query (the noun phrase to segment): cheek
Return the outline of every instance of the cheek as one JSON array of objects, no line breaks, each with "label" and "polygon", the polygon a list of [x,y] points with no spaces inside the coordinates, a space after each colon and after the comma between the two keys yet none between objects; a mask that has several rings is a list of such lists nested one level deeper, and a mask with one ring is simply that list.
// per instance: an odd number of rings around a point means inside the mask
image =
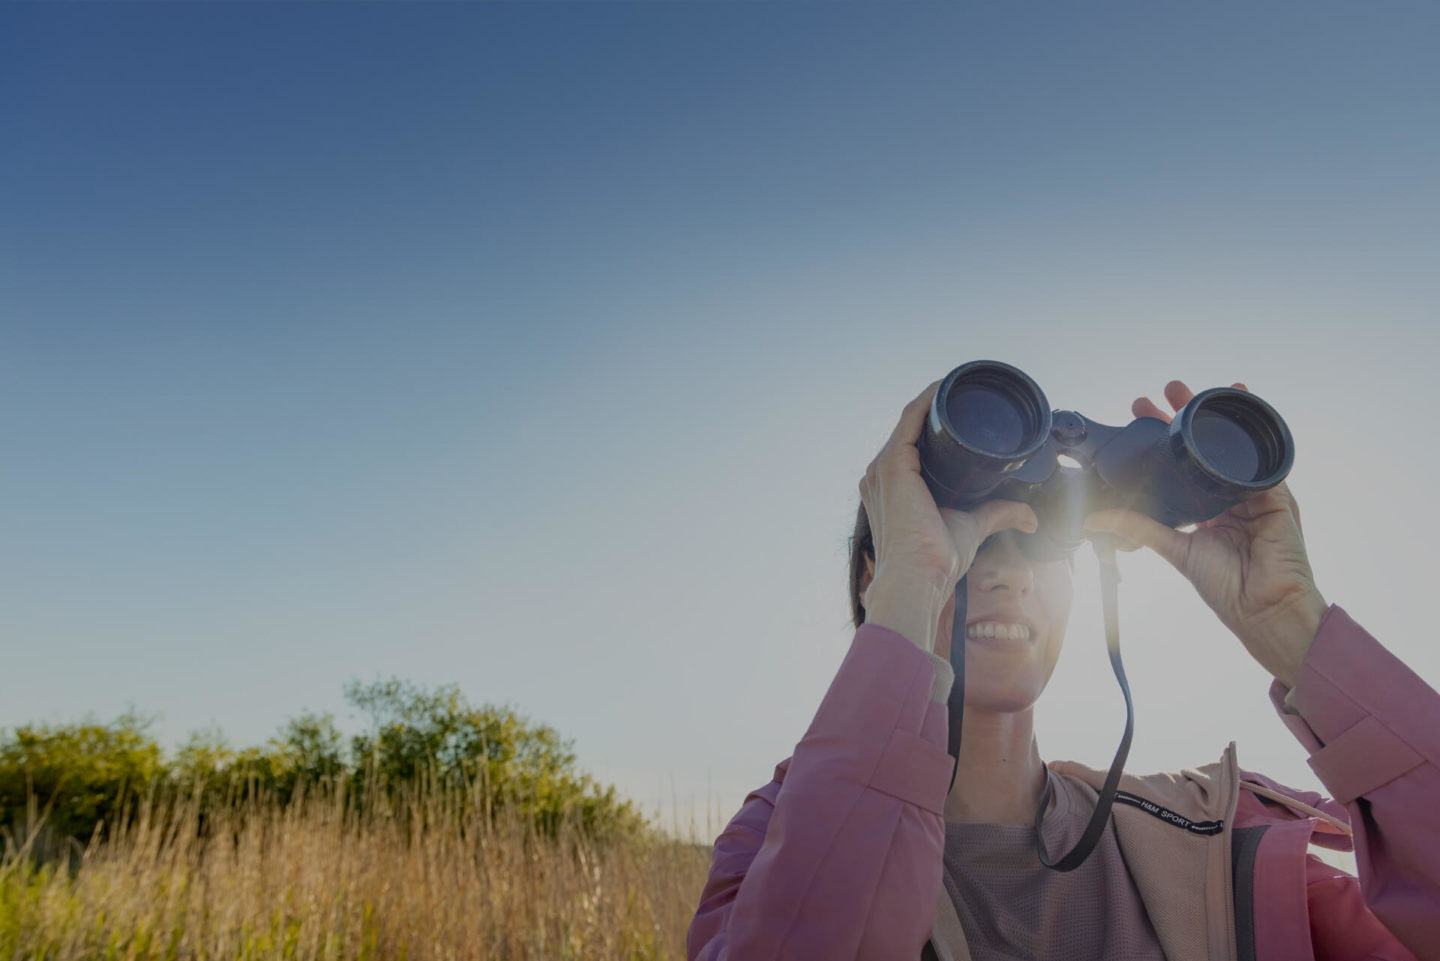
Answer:
[{"label": "cheek", "polygon": [[1059,562],[1044,572],[1043,583],[1043,593],[1045,613],[1056,634],[1063,635],[1073,600],[1073,580],[1067,564]]},{"label": "cheek", "polygon": [[1042,656],[1043,672],[1045,681],[1047,684],[1057,665],[1063,646],[1064,636],[1062,627],[1058,629],[1053,630]]},{"label": "cheek", "polygon": [[1042,572],[1041,583],[1044,613],[1049,627],[1049,634],[1042,657],[1043,667],[1047,680],[1058,662],[1067,628],[1073,597],[1073,580],[1068,565],[1064,562],[1058,562]]}]

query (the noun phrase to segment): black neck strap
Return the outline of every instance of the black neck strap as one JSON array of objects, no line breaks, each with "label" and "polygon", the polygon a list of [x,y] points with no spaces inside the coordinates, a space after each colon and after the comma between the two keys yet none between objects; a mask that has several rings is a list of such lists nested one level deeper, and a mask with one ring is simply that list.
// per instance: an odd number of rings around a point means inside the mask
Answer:
[{"label": "black neck strap", "polygon": [[[1093,543],[1100,565],[1103,608],[1109,659],[1126,704],[1126,722],[1122,739],[1097,800],[1096,807],[1080,839],[1068,853],[1056,860],[1050,858],[1043,836],[1043,819],[1052,795],[1051,783],[1048,778],[1035,817],[1036,852],[1042,864],[1057,871],[1071,871],[1089,856],[1105,829],[1132,741],[1134,722],[1133,704],[1119,649],[1118,612],[1118,583],[1120,579],[1113,544],[1097,538]],[[952,789],[957,772],[964,711],[965,667],[965,639],[967,615],[967,577],[962,577],[957,584],[951,634],[950,658],[955,674],[955,680],[949,698],[949,752],[956,761],[951,780]]]}]

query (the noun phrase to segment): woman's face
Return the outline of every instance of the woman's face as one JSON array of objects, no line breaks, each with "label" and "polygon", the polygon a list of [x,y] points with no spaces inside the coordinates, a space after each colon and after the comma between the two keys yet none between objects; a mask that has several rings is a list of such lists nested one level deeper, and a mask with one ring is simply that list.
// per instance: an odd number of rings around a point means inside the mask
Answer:
[{"label": "woman's face", "polygon": [[[1035,703],[1048,682],[1060,654],[1073,596],[1072,569],[1069,560],[1035,562],[1022,552],[1011,529],[990,537],[982,546],[967,574],[967,628],[965,652],[966,706],[1005,714],[1026,710]],[[954,597],[947,601],[937,626],[936,652],[948,656],[954,606]]]}]

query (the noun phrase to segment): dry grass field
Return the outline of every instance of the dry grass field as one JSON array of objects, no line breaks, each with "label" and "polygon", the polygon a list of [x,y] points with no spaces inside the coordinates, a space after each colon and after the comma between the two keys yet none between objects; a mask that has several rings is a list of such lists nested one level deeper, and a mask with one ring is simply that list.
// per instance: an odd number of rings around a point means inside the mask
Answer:
[{"label": "dry grass field", "polygon": [[563,826],[554,837],[541,836],[518,818],[475,813],[460,790],[419,792],[395,804],[356,811],[339,791],[320,792],[282,805],[263,797],[221,810],[207,821],[206,840],[199,840],[196,802],[148,799],[138,804],[131,826],[69,858],[35,861],[22,838],[9,838],[0,865],[0,959],[161,959],[230,961],[276,959],[683,959],[684,935],[708,868],[709,840],[675,841],[656,836],[601,844]]}]

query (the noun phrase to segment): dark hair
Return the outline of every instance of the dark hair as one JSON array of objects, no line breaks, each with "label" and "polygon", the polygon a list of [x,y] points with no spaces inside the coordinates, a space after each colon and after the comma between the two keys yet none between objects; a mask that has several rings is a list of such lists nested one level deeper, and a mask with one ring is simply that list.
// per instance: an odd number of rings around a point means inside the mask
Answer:
[{"label": "dark hair", "polygon": [[849,540],[850,565],[849,572],[849,588],[853,625],[857,630],[865,621],[866,615],[865,609],[860,599],[860,588],[861,580],[866,570],[865,557],[875,560],[875,550],[868,516],[863,501],[858,508],[853,532]]}]

